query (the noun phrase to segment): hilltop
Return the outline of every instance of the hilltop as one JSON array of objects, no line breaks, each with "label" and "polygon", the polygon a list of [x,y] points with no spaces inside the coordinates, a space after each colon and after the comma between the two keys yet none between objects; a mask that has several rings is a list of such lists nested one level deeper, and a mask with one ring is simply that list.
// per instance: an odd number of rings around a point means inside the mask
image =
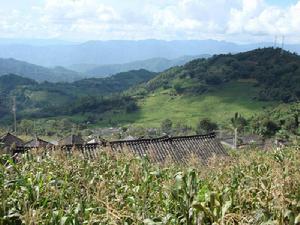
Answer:
[{"label": "hilltop", "polygon": [[176,122],[183,121],[193,126],[200,118],[208,117],[215,121],[222,124],[228,122],[235,112],[239,112],[248,118],[263,111],[267,107],[274,106],[281,102],[289,103],[297,101],[300,95],[300,57],[296,54],[291,53],[280,49],[265,48],[237,54],[216,55],[208,59],[200,59],[194,60],[180,67],[175,67],[160,74],[145,84],[140,86],[129,92],[130,95],[136,96],[140,110],[130,115],[124,115],[117,117],[121,121],[129,120],[138,124],[147,124],[151,126],[157,126],[164,119],[169,118]]}]

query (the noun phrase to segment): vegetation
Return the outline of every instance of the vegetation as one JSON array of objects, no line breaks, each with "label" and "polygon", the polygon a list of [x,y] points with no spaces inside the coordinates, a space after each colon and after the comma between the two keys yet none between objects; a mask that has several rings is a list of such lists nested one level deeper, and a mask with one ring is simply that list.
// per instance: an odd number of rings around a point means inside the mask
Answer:
[{"label": "vegetation", "polygon": [[254,132],[267,137],[271,136],[276,135],[280,138],[286,139],[287,137],[291,137],[299,134],[299,128],[300,106],[298,102],[293,104],[282,104],[264,111],[264,112],[253,117],[250,121],[250,125],[253,131]]},{"label": "vegetation", "polygon": [[217,130],[218,129],[218,125],[214,122],[213,123],[210,119],[206,118],[203,118],[205,119],[200,120],[197,125],[196,129],[196,133],[199,134],[205,134],[210,133]]},{"label": "vegetation", "polygon": [[27,78],[23,78],[16,75],[8,75],[0,77],[0,92],[1,96],[0,103],[4,106],[0,108],[0,121],[11,120],[11,116],[7,113],[11,110],[11,102],[12,96],[16,96],[18,109],[18,119],[24,118],[31,119],[36,118],[57,117],[63,115],[67,116],[86,113],[97,114],[110,111],[123,109],[121,111],[133,112],[137,110],[137,106],[130,97],[127,97],[119,93],[133,86],[150,79],[156,74],[143,70],[138,70],[125,73],[121,73],[108,78],[91,79],[87,79],[71,83],[53,83],[45,82],[40,84]]},{"label": "vegetation", "polygon": [[253,98],[259,93],[260,88],[254,87],[251,83],[239,81],[241,82],[230,82],[208,92],[200,95],[175,95],[169,90],[158,90],[138,100],[139,111],[130,114],[122,115],[118,115],[118,118],[122,124],[124,120],[133,123],[150,127],[159,127],[161,122],[166,119],[170,119],[175,123],[182,121],[186,124],[195,128],[195,126],[201,119],[208,118],[224,127],[230,125],[230,120],[236,112],[238,112],[248,119],[254,115],[264,111],[265,108],[274,106],[277,102],[269,102],[259,101]]},{"label": "vegetation", "polygon": [[83,75],[77,72],[61,67],[49,68],[36,65],[21,61],[13,59],[6,59],[0,58],[0,76],[7,74],[17,74],[24,77],[40,82],[46,81],[57,82],[64,82],[68,81],[70,82],[75,80],[82,79]]},{"label": "vegetation", "polygon": [[148,82],[145,86],[146,92],[153,92],[159,89],[169,89],[173,87],[176,94],[189,94],[198,95],[202,93],[210,91],[213,87],[222,85],[231,81],[244,80],[251,81],[253,85],[260,87],[260,90],[257,96],[253,95],[251,97],[266,101],[278,101],[289,102],[298,101],[300,94],[299,80],[300,78],[300,58],[297,54],[293,54],[278,48],[264,48],[233,55],[229,54],[225,55],[217,55],[207,59],[200,59],[194,60],[181,67],[176,67],[162,73],[154,79]]},{"label": "vegetation", "polygon": [[0,164],[0,224],[8,225],[13,224],[123,224],[172,224],[177,225],[186,224],[300,224],[300,175],[299,171],[300,161],[300,155],[298,150],[293,148],[275,152],[247,151],[233,154],[230,160],[222,159],[213,159],[206,168],[196,163],[184,166],[170,164],[162,165],[149,164],[147,158],[141,159],[130,156],[126,153],[118,155],[113,155],[106,151],[100,152],[96,160],[88,160],[79,155],[66,156],[56,152],[45,155],[28,154],[21,157],[18,163],[14,163],[8,156],[2,156],[0,160],[6,164]]},{"label": "vegetation", "polygon": [[[298,123],[293,115],[287,118],[279,113],[274,113],[278,116],[267,115],[278,103],[287,103],[288,107],[298,100],[299,78],[300,56],[279,49],[265,48],[244,53],[213,56],[208,59],[198,59],[179,67],[174,67],[164,72],[157,74],[142,70],[128,72],[101,79],[86,79],[71,83],[52,83],[46,82],[39,84],[32,80],[11,75],[0,77],[0,90],[2,99],[0,99],[0,121],[7,124],[11,123],[11,96],[17,96],[18,114],[17,116],[19,120],[25,119],[29,120],[44,119],[59,120],[63,118],[68,118],[74,123],[79,123],[90,126],[127,126],[132,123],[136,126],[153,127],[159,128],[163,120],[170,119],[174,125],[180,123],[195,129],[198,122],[206,118],[217,124],[221,129],[225,127],[231,129],[236,127],[241,132],[247,126],[247,130],[267,137],[277,135],[285,136],[291,134],[298,134]],[[244,117],[237,118],[235,122],[231,120],[236,111]]]}]

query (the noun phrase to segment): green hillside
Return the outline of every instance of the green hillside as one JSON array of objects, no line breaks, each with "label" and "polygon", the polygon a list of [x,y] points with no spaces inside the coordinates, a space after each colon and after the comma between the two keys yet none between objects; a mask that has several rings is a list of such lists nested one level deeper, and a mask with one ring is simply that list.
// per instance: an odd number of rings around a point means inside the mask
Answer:
[{"label": "green hillside", "polygon": [[42,83],[38,83],[32,80],[15,75],[10,75],[0,76],[0,92],[1,96],[0,101],[0,120],[11,120],[10,112],[12,97],[16,96],[18,111],[18,119],[26,118],[33,119],[49,117],[72,116],[79,116],[76,114],[81,114],[86,112],[94,114],[98,114],[115,109],[135,108],[135,103],[130,97],[121,95],[121,92],[144,82],[148,81],[157,74],[144,70],[137,70],[117,74],[107,78],[96,78],[86,79],[70,83],[52,83],[46,82]]},{"label": "green hillside", "polygon": [[206,117],[210,118],[214,121],[221,124],[228,122],[234,113],[238,112],[247,118],[262,111],[267,107],[276,105],[281,102],[290,103],[298,101],[300,94],[300,56],[280,49],[268,48],[264,49],[258,49],[245,53],[221,55],[214,56],[208,59],[198,59],[190,62],[183,66],[172,68],[160,74],[145,84],[138,87],[128,92],[130,95],[134,95],[138,100],[140,110],[130,115],[124,115],[115,117],[117,120],[125,122],[127,120],[136,124],[151,125],[157,125],[164,119],[168,118],[176,122],[182,121],[194,126],[199,119]]},{"label": "green hillside", "polygon": [[[95,127],[100,126],[106,127],[127,125],[131,124],[146,127],[159,126],[164,119],[171,119],[174,123],[181,122],[193,126],[202,118],[209,118],[213,121],[223,126],[229,123],[229,119],[237,112],[248,118],[280,103],[290,104],[298,101],[300,94],[300,57],[296,54],[272,48],[265,48],[237,54],[218,55],[207,59],[200,59],[194,60],[182,66],[175,67],[158,74],[143,70],[122,73],[106,78],[97,78],[86,79],[70,83],[51,83],[47,82],[18,85],[11,88],[5,89],[9,83],[3,82],[2,90],[9,90],[8,97],[16,94],[19,111],[18,119],[42,119],[71,118],[74,122]],[[1,115],[7,115],[10,110],[0,110]]]},{"label": "green hillside", "polygon": [[199,119],[205,118],[209,118],[221,124],[226,124],[230,120],[236,111],[248,118],[255,114],[262,112],[265,108],[276,105],[276,102],[269,102],[259,101],[254,97],[258,95],[260,88],[256,87],[249,81],[239,81],[227,83],[218,88],[217,88],[201,95],[179,95],[175,96],[168,90],[158,90],[139,100],[138,103],[140,110],[131,114],[111,115],[107,115],[105,120],[102,121],[101,125],[108,125],[107,122],[112,121],[116,124],[120,123],[121,124],[133,123],[136,125],[142,125],[148,127],[157,127],[165,119],[171,119],[174,123],[183,122],[191,126],[195,126]]}]

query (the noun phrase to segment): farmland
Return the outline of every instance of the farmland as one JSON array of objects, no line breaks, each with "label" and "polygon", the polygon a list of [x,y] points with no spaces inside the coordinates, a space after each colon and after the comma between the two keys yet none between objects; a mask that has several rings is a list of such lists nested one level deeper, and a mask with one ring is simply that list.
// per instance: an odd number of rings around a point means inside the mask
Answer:
[{"label": "farmland", "polygon": [[300,224],[300,155],[298,149],[290,148],[279,151],[264,152],[257,150],[251,150],[231,153],[231,157],[227,159],[212,159],[208,166],[202,166],[192,160],[189,165],[174,165],[170,163],[163,165],[150,164],[146,158],[142,159],[136,158],[127,154],[114,155],[106,151],[99,152],[97,159],[93,160],[88,160],[77,154],[69,156],[56,152],[48,155],[33,153],[22,156],[16,165],[8,156],[2,156],[1,161],[7,163],[0,166],[0,190],[1,194],[0,213],[0,224],[103,224],[183,224]]}]

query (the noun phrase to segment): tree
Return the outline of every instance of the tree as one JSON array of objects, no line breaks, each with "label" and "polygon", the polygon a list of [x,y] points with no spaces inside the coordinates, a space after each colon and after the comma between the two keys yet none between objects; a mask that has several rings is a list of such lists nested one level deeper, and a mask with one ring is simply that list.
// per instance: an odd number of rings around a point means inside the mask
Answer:
[{"label": "tree", "polygon": [[34,125],[33,121],[24,119],[24,120],[21,121],[19,125],[19,128],[20,132],[25,134],[26,135],[33,134],[34,130],[33,132],[34,128]]},{"label": "tree", "polygon": [[137,111],[138,110],[138,106],[134,101],[130,101],[126,106],[125,109],[127,113],[131,113]]},{"label": "tree", "polygon": [[162,133],[163,132],[167,134],[170,134],[172,132],[172,128],[173,124],[171,120],[169,119],[164,119],[166,120],[162,121],[161,126]]},{"label": "tree", "polygon": [[247,120],[243,117],[242,116],[242,115],[237,112],[236,112],[233,118],[231,118],[231,124],[234,129],[237,129],[238,132],[240,132],[244,130],[245,126],[247,126]]},{"label": "tree", "polygon": [[214,122],[212,122],[209,118],[205,118],[201,120],[200,120],[197,125],[196,129],[196,133],[199,134],[206,134],[214,131],[218,129],[218,125]]}]

